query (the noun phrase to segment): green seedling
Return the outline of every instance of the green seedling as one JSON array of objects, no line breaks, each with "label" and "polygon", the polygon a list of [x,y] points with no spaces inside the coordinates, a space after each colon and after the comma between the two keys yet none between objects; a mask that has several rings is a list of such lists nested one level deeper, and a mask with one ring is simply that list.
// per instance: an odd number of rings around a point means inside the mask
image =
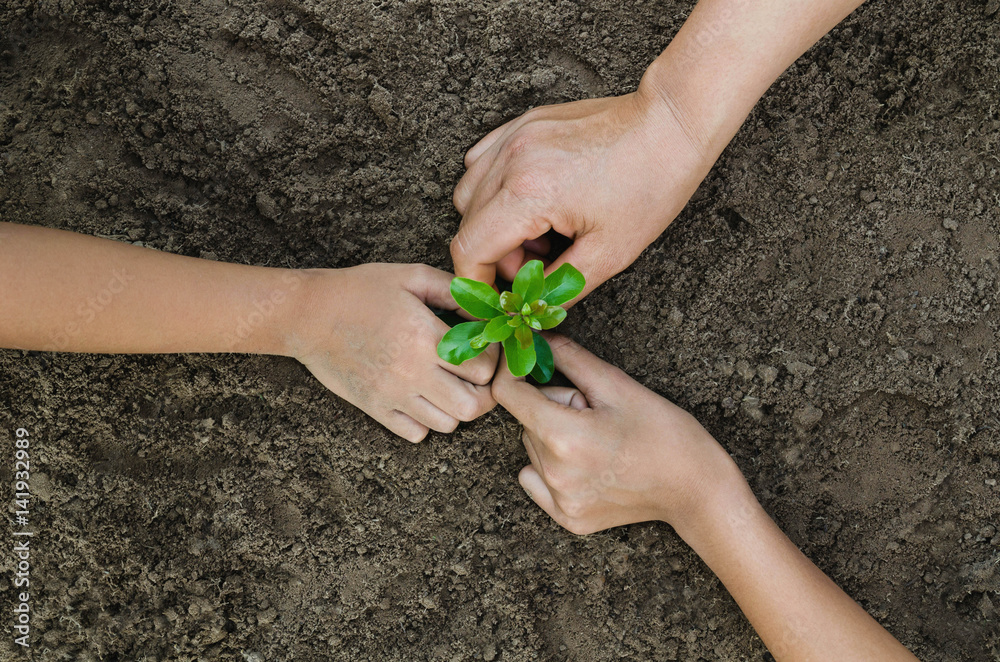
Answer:
[{"label": "green seedling", "polygon": [[548,276],[544,276],[542,261],[532,260],[525,264],[516,275],[511,291],[499,294],[488,284],[466,278],[454,278],[451,283],[451,294],[462,309],[479,320],[458,324],[445,334],[437,348],[438,356],[455,366],[477,356],[493,343],[502,343],[509,370],[516,376],[532,375],[539,383],[547,383],[555,372],[551,347],[538,331],[554,328],[565,319],[567,312],[561,305],[573,299],[584,289],[585,279],[582,273],[569,264],[564,264]]}]

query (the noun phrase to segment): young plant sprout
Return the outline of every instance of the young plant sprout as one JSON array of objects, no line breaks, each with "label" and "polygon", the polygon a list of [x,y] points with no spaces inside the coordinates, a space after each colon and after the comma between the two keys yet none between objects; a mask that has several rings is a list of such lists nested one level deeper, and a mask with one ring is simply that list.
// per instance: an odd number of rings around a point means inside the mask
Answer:
[{"label": "young plant sprout", "polygon": [[547,342],[537,331],[554,328],[566,318],[566,310],[559,306],[579,295],[585,285],[584,275],[570,264],[564,264],[545,278],[541,261],[533,260],[526,263],[517,273],[510,292],[499,294],[488,284],[470,279],[457,277],[452,280],[450,290],[455,300],[464,311],[481,320],[458,324],[445,334],[437,348],[438,356],[455,366],[479,355],[492,343],[502,343],[508,366],[513,375],[522,376],[530,374],[540,383],[548,383],[554,372],[553,354]]}]

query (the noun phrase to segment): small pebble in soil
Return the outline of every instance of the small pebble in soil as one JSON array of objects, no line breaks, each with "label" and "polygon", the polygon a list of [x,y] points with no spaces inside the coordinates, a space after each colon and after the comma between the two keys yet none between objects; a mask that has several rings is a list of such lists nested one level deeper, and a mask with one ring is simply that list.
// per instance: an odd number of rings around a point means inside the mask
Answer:
[{"label": "small pebble in soil", "polygon": [[261,191],[256,194],[256,206],[261,215],[270,220],[274,220],[277,218],[279,211],[278,207],[274,199],[266,193]]},{"label": "small pebble in soil", "polygon": [[958,224],[956,220],[949,218],[943,219],[942,225],[945,229],[950,231],[954,231],[958,229]]},{"label": "small pebble in soil", "polygon": [[794,422],[800,427],[805,430],[809,430],[816,426],[823,417],[823,411],[812,405],[807,405],[794,411],[793,418]]},{"label": "small pebble in soil", "polygon": [[815,371],[815,367],[800,361],[792,361],[785,364],[786,370],[791,374],[797,377],[803,377],[811,375]]},{"label": "small pebble in soil", "polygon": [[767,365],[759,365],[756,372],[759,374],[764,385],[769,386],[774,383],[778,376],[778,371],[775,367]]},{"label": "small pebble in soil", "polygon": [[764,418],[764,413],[760,406],[760,400],[755,397],[749,396],[744,398],[741,406],[743,411],[753,420],[759,424]]}]

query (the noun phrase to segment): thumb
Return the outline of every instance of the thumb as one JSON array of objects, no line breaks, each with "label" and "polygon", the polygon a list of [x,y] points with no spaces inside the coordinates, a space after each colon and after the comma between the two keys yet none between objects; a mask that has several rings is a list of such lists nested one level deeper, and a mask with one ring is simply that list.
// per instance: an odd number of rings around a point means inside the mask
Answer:
[{"label": "thumb", "polygon": [[543,333],[552,350],[555,368],[566,377],[578,388],[590,408],[602,401],[606,403],[618,401],[626,384],[622,382],[622,378],[631,382],[630,378],[617,368],[599,358],[566,336],[552,333]]},{"label": "thumb", "polygon": [[578,410],[589,409],[589,403],[583,393],[577,389],[568,387],[547,386],[538,388],[546,397],[553,401],[568,407]]},{"label": "thumb", "polygon": [[505,353],[496,372],[492,385],[492,392],[494,399],[524,425],[527,429],[535,431],[541,439],[547,438],[550,431],[564,428],[571,422],[565,418],[572,413],[564,406],[547,397],[542,391],[526,382],[524,378],[515,377],[508,367]]},{"label": "thumb", "polygon": [[615,253],[611,251],[611,247],[594,232],[580,236],[545,270],[546,276],[567,263],[578,269],[584,276],[586,280],[585,289],[575,298],[561,306],[568,308],[579,302],[600,285],[620,271],[622,267],[616,266],[620,261],[615,259]]},{"label": "thumb", "polygon": [[458,306],[451,294],[450,287],[453,276],[448,273],[426,265],[416,265],[417,268],[406,284],[406,289],[428,306],[445,310],[456,310]]}]

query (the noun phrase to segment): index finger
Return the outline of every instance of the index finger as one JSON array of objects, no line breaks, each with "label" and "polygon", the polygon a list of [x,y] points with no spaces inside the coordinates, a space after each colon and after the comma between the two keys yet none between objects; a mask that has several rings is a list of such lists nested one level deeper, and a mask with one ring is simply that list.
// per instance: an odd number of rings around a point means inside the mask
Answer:
[{"label": "index finger", "polygon": [[523,377],[516,377],[509,371],[505,354],[499,364],[492,385],[494,399],[523,424],[526,428],[536,431],[541,438],[546,437],[548,430],[566,428],[576,410],[552,400],[539,390],[527,383]]},{"label": "index finger", "polygon": [[463,219],[460,229],[451,242],[451,250],[456,275],[489,283],[495,282],[497,262],[520,247],[527,240],[536,239],[546,233],[551,226],[547,221],[533,213],[517,200],[505,189],[501,189],[485,206]]}]

